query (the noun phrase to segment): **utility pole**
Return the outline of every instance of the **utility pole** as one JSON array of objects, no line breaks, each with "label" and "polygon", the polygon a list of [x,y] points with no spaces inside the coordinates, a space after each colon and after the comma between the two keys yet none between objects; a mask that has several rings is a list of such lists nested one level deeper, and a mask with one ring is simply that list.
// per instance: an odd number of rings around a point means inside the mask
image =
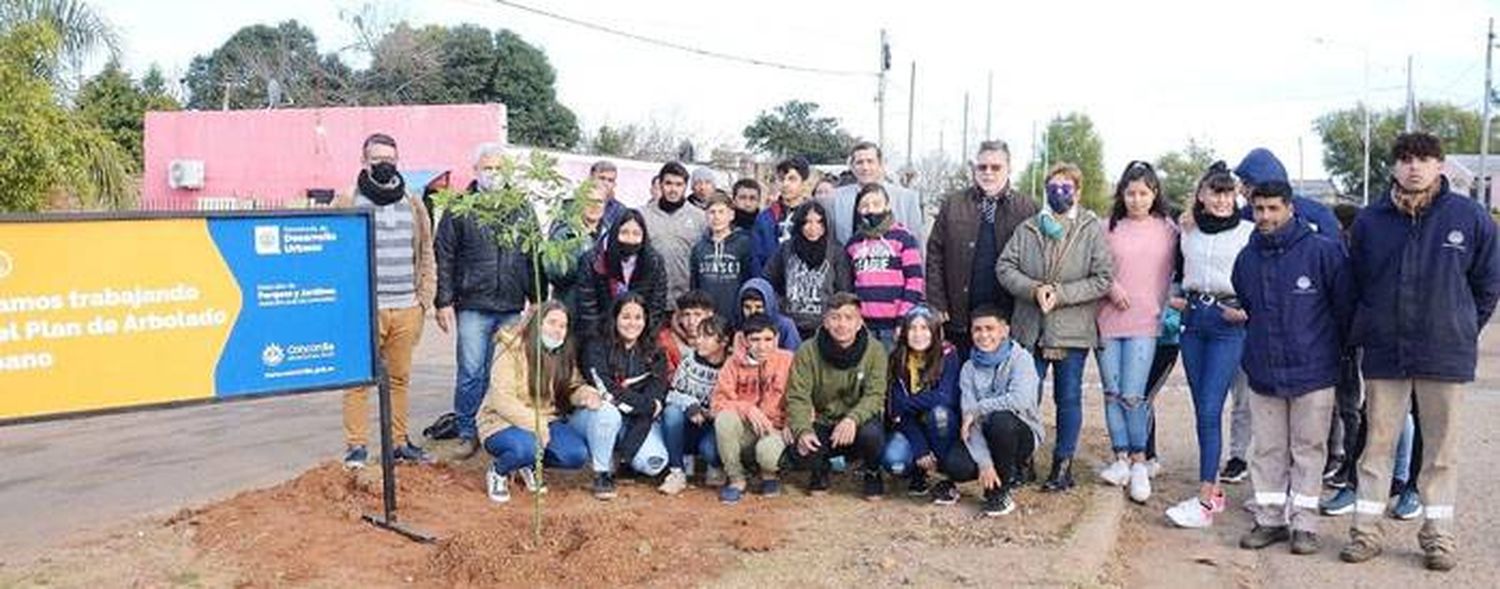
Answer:
[{"label": "utility pole", "polygon": [[990,140],[994,138],[992,131],[992,116],[993,94],[993,72],[991,69],[988,73],[986,103],[986,114],[985,133],[984,140]]},{"label": "utility pole", "polygon": [[886,29],[880,29],[879,79],[876,99],[878,112],[877,131],[877,143],[884,151],[885,123],[885,96],[887,80],[887,72],[890,67],[890,53]]},{"label": "utility pole", "polygon": [[907,167],[911,168],[913,164],[913,139],[914,135],[915,97],[916,63],[913,59],[911,66],[909,89],[908,122],[908,137],[906,149]]},{"label": "utility pole", "polygon": [[1404,131],[1408,133],[1414,132],[1420,129],[1419,110],[1420,108],[1416,99],[1415,94],[1413,80],[1413,56],[1408,54],[1407,69],[1407,100]]},{"label": "utility pole", "polygon": [[960,152],[961,158],[961,162],[967,163],[967,149],[969,145],[969,115],[970,97],[968,92],[964,92],[963,117]]},{"label": "utility pole", "polygon": [[1486,42],[1486,71],[1484,93],[1482,104],[1482,125],[1479,160],[1475,183],[1475,198],[1482,198],[1487,210],[1493,205],[1490,192],[1492,184],[1489,180],[1486,162],[1489,149],[1489,139],[1491,131],[1491,105],[1495,98],[1492,77],[1492,60],[1496,37],[1494,30],[1494,19],[1490,17]]}]

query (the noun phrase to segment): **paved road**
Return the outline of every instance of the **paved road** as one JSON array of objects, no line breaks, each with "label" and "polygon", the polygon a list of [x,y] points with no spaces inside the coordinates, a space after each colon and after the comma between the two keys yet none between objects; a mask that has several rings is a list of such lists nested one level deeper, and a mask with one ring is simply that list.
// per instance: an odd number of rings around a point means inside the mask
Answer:
[{"label": "paved road", "polygon": [[[84,539],[141,516],[170,514],[181,508],[213,501],[245,490],[277,484],[320,462],[342,455],[341,395],[335,391],[297,396],[98,417],[0,428],[0,558],[13,563],[25,562],[60,543]],[[417,433],[437,415],[450,409],[453,372],[453,341],[429,323],[417,353],[421,360],[415,369],[412,400],[413,430]],[[375,400],[372,394],[370,416],[374,423]]]}]

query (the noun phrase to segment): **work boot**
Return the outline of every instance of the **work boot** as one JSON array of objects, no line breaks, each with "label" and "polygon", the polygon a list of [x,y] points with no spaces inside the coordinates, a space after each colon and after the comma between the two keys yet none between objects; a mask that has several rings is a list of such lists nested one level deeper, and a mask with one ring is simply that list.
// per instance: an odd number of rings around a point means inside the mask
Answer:
[{"label": "work boot", "polygon": [[1297,530],[1292,532],[1291,539],[1291,554],[1302,555],[1316,554],[1320,549],[1320,543],[1316,533],[1308,531]]},{"label": "work boot", "polygon": [[1257,550],[1281,542],[1287,541],[1290,537],[1289,529],[1285,526],[1269,526],[1255,525],[1252,530],[1241,537],[1239,543],[1240,547],[1244,549]]}]

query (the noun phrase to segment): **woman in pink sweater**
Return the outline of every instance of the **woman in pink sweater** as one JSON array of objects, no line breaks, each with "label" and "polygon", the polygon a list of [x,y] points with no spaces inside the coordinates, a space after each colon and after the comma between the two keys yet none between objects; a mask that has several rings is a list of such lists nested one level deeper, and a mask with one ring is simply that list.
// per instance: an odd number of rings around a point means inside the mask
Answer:
[{"label": "woman in pink sweater", "polygon": [[1114,260],[1114,279],[1105,304],[1100,306],[1097,322],[1102,349],[1097,356],[1105,399],[1105,414],[1115,460],[1099,474],[1111,485],[1128,486],[1131,499],[1142,504],[1151,496],[1149,470],[1145,455],[1151,408],[1146,393],[1147,378],[1153,359],[1174,263],[1179,233],[1170,216],[1157,174],[1147,162],[1130,162],[1117,184],[1106,240]]}]

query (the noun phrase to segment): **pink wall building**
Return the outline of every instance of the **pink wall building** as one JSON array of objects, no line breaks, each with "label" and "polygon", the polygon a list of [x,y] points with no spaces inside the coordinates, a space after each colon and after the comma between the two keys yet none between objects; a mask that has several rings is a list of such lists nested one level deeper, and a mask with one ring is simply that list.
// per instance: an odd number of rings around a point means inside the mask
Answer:
[{"label": "pink wall building", "polygon": [[[145,116],[145,168],[142,181],[142,206],[148,208],[194,208],[199,199],[231,198],[272,205],[302,201],[308,189],[332,189],[342,194],[352,186],[360,168],[361,144],[370,133],[381,132],[393,136],[400,146],[401,168],[405,171],[451,171],[454,186],[464,186],[472,179],[471,158],[477,144],[507,140],[506,110],[503,104],[450,105],[218,111],[151,112]],[[173,161],[178,162],[178,179],[193,184],[194,170],[201,163],[201,188],[173,188]]]}]

